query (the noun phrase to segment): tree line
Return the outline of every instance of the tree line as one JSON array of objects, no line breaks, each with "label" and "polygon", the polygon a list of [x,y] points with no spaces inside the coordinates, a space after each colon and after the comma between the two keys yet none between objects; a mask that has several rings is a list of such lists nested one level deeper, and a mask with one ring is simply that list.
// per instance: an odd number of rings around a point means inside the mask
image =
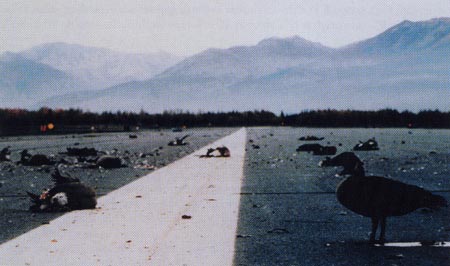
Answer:
[{"label": "tree line", "polygon": [[325,110],[306,110],[296,114],[277,114],[263,110],[259,110],[240,112],[236,111],[226,112],[200,112],[196,113],[179,111],[167,111],[157,114],[150,114],[143,111],[139,112],[126,112],[122,111],[97,113],[85,111],[78,109],[58,109],[42,108],[38,110],[12,109],[0,109],[0,135],[8,135],[46,133],[70,133],[98,131],[113,131],[132,130],[137,127],[142,128],[202,127],[278,126],[323,127],[394,127],[429,128],[450,128],[450,112],[442,112],[438,110],[425,110],[415,113],[407,111],[400,112],[393,109],[384,109],[376,111],[336,110],[331,109]]}]

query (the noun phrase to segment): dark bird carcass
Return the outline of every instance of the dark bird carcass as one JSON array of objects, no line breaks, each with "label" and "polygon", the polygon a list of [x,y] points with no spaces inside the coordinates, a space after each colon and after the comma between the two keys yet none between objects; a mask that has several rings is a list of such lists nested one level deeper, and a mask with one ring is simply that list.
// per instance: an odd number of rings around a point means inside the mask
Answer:
[{"label": "dark bird carcass", "polygon": [[425,208],[436,209],[447,206],[447,200],[441,196],[432,194],[431,192],[416,186],[407,184],[388,178],[377,176],[366,176],[362,163],[359,159],[354,161],[355,163],[352,168],[347,169],[350,176],[345,179],[337,186],[336,195],[339,202],[348,209],[358,214],[371,218],[372,226],[370,237],[370,242],[375,244],[376,232],[380,225],[380,236],[378,240],[379,244],[385,242],[386,221],[387,217],[394,216],[402,216],[420,208]]},{"label": "dark bird carcass", "polygon": [[208,149],[205,155],[200,155],[200,158],[204,158],[219,157],[230,157],[231,154],[229,149],[225,146],[220,146],[222,147],[216,147],[215,149],[211,148]]},{"label": "dark bird carcass", "polygon": [[186,138],[190,136],[189,134],[182,137],[183,138],[178,138],[178,137],[174,140],[169,142],[168,145],[169,146],[183,146],[189,144],[183,140],[187,139]]},{"label": "dark bird carcass", "polygon": [[379,150],[378,144],[374,137],[364,142],[360,142],[354,146],[353,150],[358,151],[366,151]]},{"label": "dark bird carcass", "polygon": [[326,157],[326,159],[319,162],[319,166],[323,167],[332,166],[341,166],[344,168],[343,171],[341,171],[340,175],[344,175],[352,173],[356,164],[356,163],[360,162],[362,163],[360,159],[352,152],[344,152],[332,158],[328,157]]},{"label": "dark bird carcass", "polygon": [[11,152],[10,150],[10,146],[3,148],[0,152],[0,162],[5,161],[10,161],[10,156]]},{"label": "dark bird carcass", "polygon": [[303,136],[298,139],[298,140],[303,141],[319,141],[324,139],[324,137],[319,137],[311,135],[306,135],[308,136]]},{"label": "dark bird carcass", "polygon": [[96,160],[95,167],[101,167],[107,169],[117,168],[126,167],[126,165],[122,163],[122,162],[121,158],[109,155],[104,155],[102,156],[101,156]]},{"label": "dark bird carcass", "polygon": [[338,149],[334,146],[321,146],[323,145],[316,143],[312,143],[314,144],[304,144],[299,146],[296,150],[298,152],[312,152],[314,156],[315,155],[332,155],[336,154],[337,150]]},{"label": "dark bird carcass", "polygon": [[26,149],[21,152],[21,160],[17,163],[27,166],[35,166],[50,165],[54,165],[56,162],[47,156],[43,154],[37,154],[33,155],[29,153],[27,149]]},{"label": "dark bird carcass", "polygon": [[230,157],[231,155],[230,150],[225,146],[220,146],[222,147],[217,147],[216,149],[219,153],[219,155],[215,157]]},{"label": "dark bird carcass", "polygon": [[335,155],[337,151],[337,148],[334,146],[321,146],[320,149],[313,151],[313,155]]},{"label": "dark bird carcass", "polygon": [[315,143],[313,144],[304,144],[299,146],[296,150],[298,152],[316,152],[321,150],[323,146],[319,144]]},{"label": "dark bird carcass", "polygon": [[201,158],[210,158],[216,156],[213,154],[216,150],[217,149],[210,148],[209,147],[206,153],[206,154],[198,156]]},{"label": "dark bird carcass", "polygon": [[80,182],[79,178],[75,178],[68,176],[62,176],[57,168],[52,175],[54,186],[50,189],[45,190],[39,195],[27,192],[33,204],[29,209],[33,212],[60,212],[85,209],[94,209],[97,203],[96,196],[94,189]]}]

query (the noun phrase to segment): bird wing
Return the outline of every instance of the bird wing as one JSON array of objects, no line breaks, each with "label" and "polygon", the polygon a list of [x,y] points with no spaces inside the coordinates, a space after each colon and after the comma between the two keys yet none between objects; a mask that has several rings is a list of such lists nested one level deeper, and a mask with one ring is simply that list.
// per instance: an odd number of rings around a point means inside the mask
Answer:
[{"label": "bird wing", "polygon": [[62,176],[58,168],[56,168],[54,172],[53,174],[52,172],[52,180],[56,183],[54,184],[59,184],[74,183],[79,182],[81,181],[77,178],[76,178],[69,176]]},{"label": "bird wing", "polygon": [[39,203],[40,201],[40,196],[27,191],[26,192],[30,198],[31,202],[35,203]]}]

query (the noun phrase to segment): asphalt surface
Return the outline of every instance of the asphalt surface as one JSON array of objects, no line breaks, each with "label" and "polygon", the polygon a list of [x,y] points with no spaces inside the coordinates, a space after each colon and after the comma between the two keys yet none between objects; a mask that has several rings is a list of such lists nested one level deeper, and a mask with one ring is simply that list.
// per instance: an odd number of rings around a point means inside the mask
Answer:
[{"label": "asphalt surface", "polygon": [[[0,139],[0,149],[10,145],[12,152],[11,156],[12,162],[0,162],[0,229],[0,244],[47,222],[63,214],[59,213],[32,213],[28,210],[30,202],[24,191],[29,191],[39,195],[43,189],[52,187],[51,175],[54,166],[35,167],[19,165],[15,163],[20,160],[20,151],[27,148],[31,154],[43,154],[51,156],[58,161],[63,158],[70,162],[59,166],[63,172],[79,178],[83,182],[95,188],[98,196],[104,195],[154,170],[138,168],[143,165],[160,168],[178,159],[183,157],[208,144],[237,130],[233,128],[222,128],[206,129],[188,129],[182,132],[172,132],[168,130],[156,131],[145,131],[129,133],[111,133],[72,135],[48,136],[7,137]],[[66,147],[94,148],[100,151],[120,157],[127,167],[115,169],[90,169],[82,167],[82,163],[76,163],[75,157],[69,157],[59,153],[66,152]],[[191,134],[186,140],[190,145],[169,147],[167,143],[177,137],[181,137],[187,134]],[[138,135],[136,139],[129,138],[130,134]]]},{"label": "asphalt surface", "polygon": [[[316,143],[334,145],[338,147],[338,153],[351,150],[356,143],[375,137],[381,149],[377,151],[355,152],[364,162],[367,173],[386,176],[435,191],[450,201],[450,130],[364,129],[315,129],[293,128],[249,128],[248,133],[245,175],[241,192],[240,215],[236,240],[234,265],[450,265],[450,249],[442,247],[377,247],[367,244],[370,230],[370,219],[356,214],[346,209],[337,202],[334,191],[342,178],[334,175],[342,169],[336,168],[320,168],[317,163],[325,157],[294,151],[298,146],[305,143]],[[444,208],[438,211],[418,210],[405,216],[388,218],[386,237],[388,242],[433,241],[449,241],[450,223],[449,210]],[[307,134],[326,138],[322,141],[312,142],[299,141],[298,138]],[[252,146],[258,145],[259,149]]]},{"label": "asphalt surface", "polygon": [[[237,224],[241,183],[244,165],[246,133],[244,128],[219,140],[171,164],[146,175],[98,199],[97,209],[73,211],[53,220],[47,225],[43,225],[12,240],[0,245],[0,265],[36,265],[59,266],[63,264],[67,266],[92,265],[112,266],[125,265],[162,265],[166,266],[193,265],[202,265],[215,266],[232,265],[235,235]],[[232,151],[232,157],[199,158],[211,145],[215,147],[224,145]]]},{"label": "asphalt surface", "polygon": [[[350,150],[359,141],[375,137],[381,150],[356,153],[363,161],[367,173],[385,176],[432,190],[450,200],[450,130],[392,129],[316,129],[294,128],[249,128],[244,176],[241,193],[238,228],[236,237],[234,265],[450,265],[450,249],[442,247],[375,247],[368,244],[368,234],[370,230],[370,219],[357,215],[346,209],[337,202],[334,192],[342,178],[335,175],[340,168],[320,168],[317,163],[325,157],[294,151],[298,146],[307,142],[297,140],[300,136],[313,135],[326,138],[316,143],[338,146],[338,153]],[[94,134],[70,136],[6,138],[0,139],[0,147],[12,145],[13,161],[19,160],[19,150],[27,148],[32,153],[54,154],[57,159],[67,146],[91,147],[120,156],[129,167],[113,170],[80,168],[75,165],[68,165],[64,170],[96,188],[100,196],[152,171],[133,167],[147,159],[146,164],[161,167],[170,163],[215,140],[232,132],[237,129],[201,129],[194,132],[188,131],[181,133],[151,131],[138,133],[138,139],[130,139],[126,133]],[[32,214],[27,210],[30,204],[24,193],[25,189],[37,193],[51,184],[49,173],[53,167],[28,167],[2,162],[0,166],[0,217],[0,242],[4,242],[33,228],[49,221],[61,214]],[[401,217],[388,218],[386,237],[388,242],[449,241],[450,222],[449,208],[437,211],[419,210]],[[188,140],[192,145],[178,147],[168,147],[166,142],[186,133],[193,133]],[[140,159],[139,153],[153,154]]]}]

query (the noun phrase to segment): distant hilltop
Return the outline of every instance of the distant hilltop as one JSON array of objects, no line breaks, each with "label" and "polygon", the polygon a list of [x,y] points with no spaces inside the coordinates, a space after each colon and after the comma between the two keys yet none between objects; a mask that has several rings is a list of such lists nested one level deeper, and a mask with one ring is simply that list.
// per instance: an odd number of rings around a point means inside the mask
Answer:
[{"label": "distant hilltop", "polygon": [[238,46],[225,49],[209,49],[184,59],[164,53],[151,55],[118,53],[105,49],[58,43],[41,45],[16,54],[4,53],[0,58],[0,95],[2,107],[17,107],[38,108],[45,106],[56,108],[79,108],[95,111],[114,111],[119,110],[157,112],[172,109],[199,111],[223,111],[264,109],[276,112],[282,111],[295,112],[307,109],[323,109],[327,108],[377,110],[381,108],[392,108],[415,111],[430,109],[450,110],[450,80],[447,73],[450,68],[450,18],[436,18],[425,21],[404,21],[371,38],[339,48],[332,48],[295,36],[288,38],[268,38],[253,46]]}]

